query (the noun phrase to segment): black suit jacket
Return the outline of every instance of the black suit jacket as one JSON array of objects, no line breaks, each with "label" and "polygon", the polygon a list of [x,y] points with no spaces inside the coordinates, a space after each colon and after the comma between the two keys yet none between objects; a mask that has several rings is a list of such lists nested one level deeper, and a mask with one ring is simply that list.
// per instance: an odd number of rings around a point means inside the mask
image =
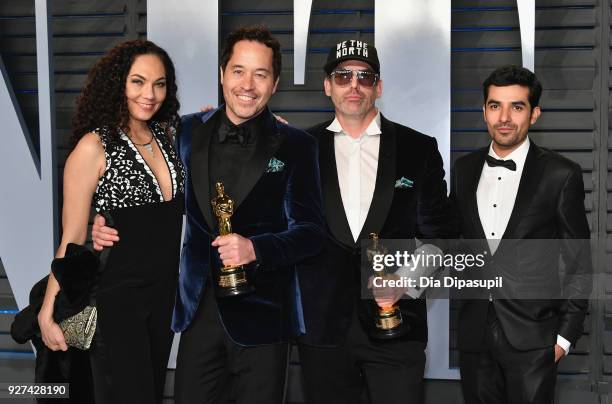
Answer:
[{"label": "black suit jacket", "polygon": [[[590,235],[584,207],[584,188],[580,166],[556,153],[539,147],[531,141],[514,206],[506,230],[494,255],[489,254],[484,272],[487,277],[502,276],[504,288],[492,290],[493,304],[502,327],[511,345],[521,350],[549,347],[555,344],[557,333],[574,344],[581,334],[591,288],[591,260],[588,240]],[[478,211],[476,193],[488,147],[464,156],[456,161],[451,177],[451,199],[458,228],[463,238],[480,240],[482,250],[488,249]],[[460,304],[458,328],[458,344],[461,351],[482,351],[485,347],[484,333],[489,301],[487,292],[481,299],[463,300]],[[559,261],[560,254],[566,263],[565,277],[561,280]]]},{"label": "black suit jacket", "polygon": [[[334,147],[334,133],[326,129],[332,121],[323,123],[307,131],[319,140],[319,157],[323,198],[323,207],[328,233],[322,253],[301,263],[299,268],[304,314],[307,332],[302,338],[302,343],[313,345],[330,346],[340,344],[344,341],[351,321],[354,305],[358,303],[358,315],[364,327],[374,327],[372,313],[375,308],[374,302],[360,300],[360,240],[368,239],[371,232],[376,232],[384,239],[443,238],[450,233],[446,187],[442,160],[435,139],[388,120],[382,116],[380,146],[375,190],[369,211],[357,243],[353,239],[345,213],[339,187]],[[405,320],[410,322],[412,330],[405,338],[427,342],[427,324],[426,305],[424,299],[412,300],[400,300],[400,306]],[[403,177],[414,182],[411,187],[396,188],[396,181]]]}]

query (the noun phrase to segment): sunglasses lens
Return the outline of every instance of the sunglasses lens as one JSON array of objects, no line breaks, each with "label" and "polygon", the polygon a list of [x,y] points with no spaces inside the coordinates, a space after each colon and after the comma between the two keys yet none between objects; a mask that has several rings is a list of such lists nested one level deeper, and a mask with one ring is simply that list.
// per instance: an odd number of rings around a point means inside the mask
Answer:
[{"label": "sunglasses lens", "polygon": [[[353,77],[353,71],[349,70],[340,70],[332,72],[332,76],[334,81],[336,85],[341,86],[345,86],[350,85]],[[366,87],[373,87],[376,83],[377,79],[377,75],[375,73],[368,71],[355,71],[359,85]]]},{"label": "sunglasses lens", "polygon": [[333,78],[336,85],[343,86],[349,85],[351,81],[352,77],[352,71],[337,71],[333,73]]},{"label": "sunglasses lens", "polygon": [[367,72],[360,72],[362,73],[357,75],[359,83],[363,86],[370,87],[374,86],[374,85],[376,81],[376,77],[374,74]]}]

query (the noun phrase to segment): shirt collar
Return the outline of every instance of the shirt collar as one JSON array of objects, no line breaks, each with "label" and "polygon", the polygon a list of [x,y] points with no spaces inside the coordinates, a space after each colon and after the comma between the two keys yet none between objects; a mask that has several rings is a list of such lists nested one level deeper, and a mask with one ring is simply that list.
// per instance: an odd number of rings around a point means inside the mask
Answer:
[{"label": "shirt collar", "polygon": [[497,159],[508,160],[512,160],[516,163],[517,167],[522,169],[525,163],[526,159],[530,146],[530,140],[528,135],[521,145],[514,150],[508,155],[503,159],[497,155],[493,149],[492,145],[493,143],[490,144],[488,154],[493,157]]},{"label": "shirt collar", "polygon": [[[382,133],[380,128],[381,124],[381,116],[379,110],[376,115],[365,130],[364,134],[370,136],[379,135]],[[326,129],[337,134],[346,134],[341,125],[337,117],[336,116],[332,122]]]}]

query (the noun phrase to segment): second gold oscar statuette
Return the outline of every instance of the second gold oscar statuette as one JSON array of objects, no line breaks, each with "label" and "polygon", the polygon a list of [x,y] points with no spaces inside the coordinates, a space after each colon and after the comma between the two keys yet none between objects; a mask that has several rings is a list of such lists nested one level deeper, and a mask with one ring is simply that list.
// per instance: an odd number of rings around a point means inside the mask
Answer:
[{"label": "second gold oscar statuette", "polygon": [[[398,337],[405,334],[408,330],[407,325],[404,325],[400,309],[397,304],[385,307],[381,307],[376,303],[377,308],[376,313],[374,317],[375,325],[371,332],[373,337],[383,339],[389,339]],[[370,238],[372,241],[371,246],[367,251],[368,259],[372,262],[374,255],[377,255],[386,253],[384,247],[382,247],[378,233],[371,233]],[[386,273],[384,268],[378,276],[385,277]]]}]

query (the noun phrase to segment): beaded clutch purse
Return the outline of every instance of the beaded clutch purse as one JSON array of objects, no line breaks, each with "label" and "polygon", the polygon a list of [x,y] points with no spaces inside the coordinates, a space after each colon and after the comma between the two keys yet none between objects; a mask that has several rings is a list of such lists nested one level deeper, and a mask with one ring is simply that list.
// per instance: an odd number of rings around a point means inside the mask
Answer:
[{"label": "beaded clutch purse", "polygon": [[86,306],[82,311],[72,316],[61,321],[59,325],[64,335],[65,341],[67,345],[83,350],[88,350],[90,347],[95,333],[97,321],[97,310],[95,306]]}]

